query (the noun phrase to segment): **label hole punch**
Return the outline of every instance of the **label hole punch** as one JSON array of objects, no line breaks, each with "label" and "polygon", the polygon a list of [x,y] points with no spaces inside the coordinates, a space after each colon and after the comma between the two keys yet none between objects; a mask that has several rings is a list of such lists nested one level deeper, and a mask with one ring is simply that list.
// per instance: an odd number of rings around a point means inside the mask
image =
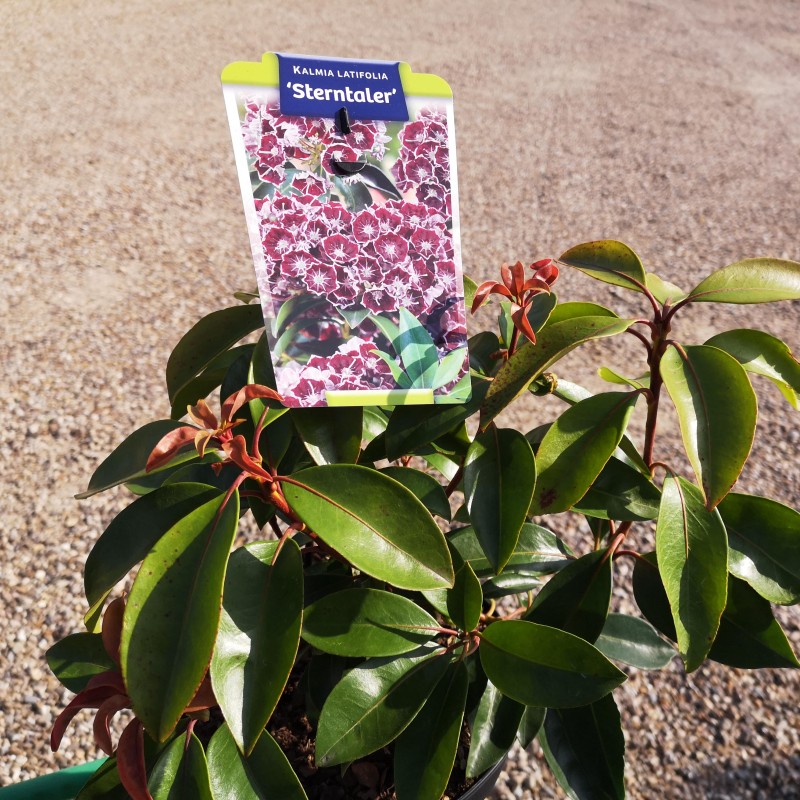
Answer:
[{"label": "label hole punch", "polygon": [[[348,161],[341,161],[334,158],[331,162],[335,172],[340,176],[347,177],[357,174],[363,170],[367,162],[358,161],[354,162]],[[340,133],[345,136],[351,133],[351,129],[348,112],[345,105],[335,112],[334,118],[335,126]]]}]

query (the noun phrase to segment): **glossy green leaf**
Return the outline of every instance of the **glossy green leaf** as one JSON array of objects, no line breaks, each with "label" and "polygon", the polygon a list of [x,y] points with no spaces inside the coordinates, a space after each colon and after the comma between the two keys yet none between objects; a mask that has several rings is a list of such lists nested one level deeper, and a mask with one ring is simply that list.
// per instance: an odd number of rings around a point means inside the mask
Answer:
[{"label": "glossy green leaf", "polygon": [[117,515],[94,545],[87,559],[84,571],[84,584],[86,596],[90,606],[87,619],[98,613],[112,588],[128,574],[131,569],[142,560],[159,539],[177,523],[195,509],[215,498],[220,497],[220,491],[206,485],[193,483],[183,483],[160,488],[136,500]]},{"label": "glossy green leaf", "polygon": [[[130,796],[122,785],[117,768],[116,756],[111,756],[94,772],[78,793],[74,800],[130,800]],[[45,800],[46,796],[43,794],[38,797],[34,795],[33,800]]]},{"label": "glossy green leaf", "polygon": [[552,425],[545,435],[537,452],[536,459],[538,474],[536,489],[530,509],[530,514],[544,514],[561,512],[569,509],[582,498],[599,475],[619,444],[639,395],[634,392],[609,392],[590,397],[567,409]]},{"label": "glossy green leaf", "polygon": [[387,425],[385,457],[392,461],[412,452],[417,448],[424,446],[459,427],[466,419],[478,410],[488,388],[487,381],[472,380],[473,392],[472,397],[466,404],[442,405],[434,407],[417,405],[400,406],[394,409]]},{"label": "glossy green leaf", "polygon": [[303,639],[318,649],[334,655],[345,656],[373,657],[399,655],[414,650],[434,637],[438,624],[435,619],[409,599],[400,595],[376,589],[355,588],[329,594],[306,608],[302,633]]},{"label": "glossy green leaf", "polygon": [[546,709],[542,707],[534,706],[526,706],[515,737],[517,741],[523,749],[530,747],[541,729],[545,719]]},{"label": "glossy green leaf", "polygon": [[727,594],[728,545],[726,531],[718,512],[706,510],[700,490],[682,478],[669,477],[664,483],[661,506],[656,531],[656,547],[658,566],[670,605],[680,651],[688,671],[693,671],[703,662],[716,635]]},{"label": "glossy green leaf", "polygon": [[664,279],[653,273],[646,273],[646,286],[659,303],[674,305],[678,302],[686,298],[687,293],[676,285]]},{"label": "glossy green leaf", "polygon": [[471,631],[477,627],[482,610],[483,598],[481,584],[469,563],[464,561],[456,552],[454,556],[455,579],[453,588],[446,590],[446,601],[447,615],[461,630]]},{"label": "glossy green leaf", "polygon": [[524,619],[566,631],[594,643],[604,626],[610,605],[612,586],[612,561],[606,550],[589,553],[570,563],[550,579],[536,597],[530,611],[525,614]]},{"label": "glossy green leaf", "polygon": [[[530,523],[523,523],[517,544],[507,563],[507,568],[517,572],[535,576],[553,573],[564,567],[572,556],[570,548],[554,534],[546,528]],[[453,532],[448,537],[448,541],[459,553],[464,560],[469,562],[477,576],[494,575],[492,567],[483,551],[474,528],[470,526]]]},{"label": "glossy green leaf", "polygon": [[734,667],[748,669],[773,668],[798,668],[800,665],[785,634],[774,616],[769,602],[758,594],[746,583],[734,577],[729,577],[727,603],[722,615],[718,633],[708,655],[709,659]]},{"label": "glossy green leaf", "polygon": [[478,435],[468,450],[464,466],[464,495],[472,524],[482,548],[495,572],[500,573],[514,551],[528,510],[536,481],[536,465],[531,447],[523,435],[513,429],[499,429],[493,426],[488,430]]},{"label": "glossy green leaf", "polygon": [[279,745],[267,731],[263,733],[249,756],[242,755],[227,725],[223,724],[213,735],[207,749],[208,764],[211,778],[211,787],[214,800],[308,800],[299,780]]},{"label": "glossy green leaf", "polygon": [[627,385],[634,389],[649,388],[649,372],[639,378],[627,378],[615,372],[607,367],[600,367],[597,374],[605,381],[618,385]]},{"label": "glossy green leaf", "polygon": [[[95,471],[91,477],[86,491],[75,495],[76,499],[85,499],[93,495],[136,478],[147,475],[145,466],[153,449],[165,435],[176,428],[182,427],[186,424],[175,420],[158,420],[146,424],[138,429],[117,446]],[[168,464],[150,474],[161,471],[175,465],[198,457],[196,450],[191,447],[178,455]]]},{"label": "glossy green leaf", "polygon": [[224,587],[222,613],[210,668],[213,690],[233,737],[241,751],[246,755],[252,752],[282,693],[294,663],[299,644],[303,610],[303,567],[299,547],[291,540],[287,540],[278,553],[278,542],[256,542],[237,549],[230,557]]},{"label": "glossy green leaf", "polygon": [[621,800],[625,798],[624,775],[624,762],[625,744],[619,712],[612,696],[608,695],[595,703],[578,708],[562,709],[548,709],[540,739],[545,756],[560,785],[569,796],[578,800]]},{"label": "glossy green leaf", "polygon": [[218,626],[224,577],[230,551],[236,533],[239,514],[238,494],[234,493],[223,509],[223,496],[208,502],[188,514],[161,537],[144,560],[132,588],[125,610],[121,642],[121,663],[123,676],[136,714],[152,737],[163,742],[174,728],[184,709],[198,689],[209,665]]},{"label": "glossy green leaf", "polygon": [[431,513],[450,521],[451,511],[449,501],[443,486],[431,475],[410,467],[390,466],[379,470],[384,474],[401,483],[415,495]]},{"label": "glossy green leaf", "polygon": [[397,739],[394,760],[394,776],[398,800],[440,800],[446,788],[454,764],[459,742],[467,697],[468,681],[467,671],[462,662],[452,663],[416,717]]},{"label": "glossy green leaf", "polygon": [[202,744],[195,735],[191,734],[187,743],[185,736],[177,737],[164,749],[148,779],[148,788],[154,800],[212,800],[208,768]]},{"label": "glossy green leaf", "polygon": [[552,315],[546,326],[538,333],[536,345],[525,343],[502,366],[492,382],[481,407],[481,423],[482,429],[517,397],[525,391],[531,382],[562,357],[579,345],[589,340],[616,335],[626,330],[634,321],[604,316],[588,316],[571,318],[555,323]]},{"label": "glossy green leaf", "polygon": [[766,498],[735,493],[730,493],[720,505],[719,510],[728,533],[730,551],[729,570],[735,576],[748,582],[761,596],[774,603],[788,605],[800,602],[800,513],[789,507]]},{"label": "glossy green leaf", "polygon": [[717,270],[689,292],[689,298],[692,302],[755,303],[800,299],[800,263],[786,260],[767,258],[753,258],[740,261]]},{"label": "glossy green leaf", "polygon": [[609,614],[602,632],[594,645],[609,658],[641,669],[652,670],[664,668],[677,654],[673,647],[662,639],[653,627],[647,621],[625,614],[613,613]]},{"label": "glossy green leaf", "polygon": [[558,304],[551,314],[548,321],[552,324],[581,317],[607,317],[618,318],[617,314],[603,305],[591,302],[583,301],[572,301]]},{"label": "glossy green leaf", "polygon": [[245,336],[263,326],[264,322],[260,304],[240,305],[215,311],[198,321],[180,340],[170,355],[166,370],[166,381],[169,396],[171,403],[180,391],[199,373],[205,369],[220,355]]},{"label": "glossy green leaf", "polygon": [[542,582],[539,578],[523,572],[517,572],[507,569],[501,575],[483,582],[482,591],[485,599],[497,599],[514,594],[523,594],[541,586]]},{"label": "glossy green leaf", "polygon": [[468,345],[470,360],[470,367],[486,375],[490,375],[498,365],[498,360],[491,357],[502,348],[498,335],[492,331],[482,331],[469,338]]},{"label": "glossy green leaf", "polygon": [[736,329],[713,336],[704,344],[722,349],[734,357],[748,372],[764,376],[774,382],[781,392],[795,409],[799,408],[798,397],[800,390],[800,364],[785,343],[765,332],[751,329]]},{"label": "glossy green leaf", "polygon": [[479,651],[482,665],[489,680],[497,686],[503,694],[524,704],[554,708],[584,705],[599,699],[626,680],[626,676],[590,644],[578,637],[557,629],[523,620],[511,620],[493,623],[483,632]]},{"label": "glossy green leaf", "polygon": [[55,676],[70,691],[77,693],[84,689],[90,678],[95,675],[112,669],[116,666],[106,652],[100,634],[84,633],[77,633],[65,637],[57,642],[47,650],[46,657],[48,665]]},{"label": "glossy green leaf", "polygon": [[636,469],[615,457],[611,457],[585,495],[577,502],[573,504],[573,510],[588,516],[621,521],[628,520],[632,521],[651,520],[657,518],[660,501],[660,491],[651,481]]},{"label": "glossy green leaf", "polygon": [[559,257],[559,261],[569,265],[600,281],[636,291],[641,291],[646,282],[645,270],[639,257],[632,249],[623,243],[612,240],[601,240],[581,244],[571,248]]},{"label": "glossy green leaf", "polygon": [[372,469],[354,465],[327,465],[307,469],[297,473],[283,483],[284,494],[292,511],[327,543],[343,555],[360,570],[400,588],[420,590],[451,586],[453,581],[452,561],[443,535],[428,511],[412,493],[398,482]]},{"label": "glossy green leaf", "polygon": [[548,293],[541,293],[534,296],[531,302],[531,306],[527,316],[529,324],[534,331],[538,333],[548,321],[557,306],[558,299],[556,294],[552,291]]},{"label": "glossy green leaf", "polygon": [[464,274],[463,277],[464,299],[466,308],[470,310],[478,287],[477,283],[468,275]]},{"label": "glossy green leaf", "polygon": [[254,345],[242,345],[225,351],[216,357],[201,373],[184,385],[171,401],[171,417],[178,420],[187,413],[187,406],[196,404],[200,399],[205,398],[215,389],[221,385],[230,366],[241,356],[253,351]]},{"label": "glossy green leaf", "polygon": [[744,369],[734,358],[718,348],[703,345],[686,347],[683,353],[675,347],[669,347],[661,362],[661,376],[677,410],[684,446],[698,481],[702,487],[708,509],[714,508],[735,483],[750,452],[754,438],[757,415],[757,401]]},{"label": "glossy green leaf", "polygon": [[294,424],[309,453],[316,464],[355,463],[360,453],[363,418],[363,409],[358,407],[313,408],[293,409],[290,413]]},{"label": "glossy green leaf", "polygon": [[466,769],[466,777],[476,777],[489,769],[506,756],[514,742],[526,708],[525,706],[503,695],[497,687],[488,682],[480,701],[471,730],[471,738]]},{"label": "glossy green leaf", "polygon": [[390,743],[411,723],[447,669],[450,660],[443,656],[441,648],[425,647],[402,656],[368,660],[347,673],[329,695],[320,715],[316,743],[316,762],[318,766],[330,766],[355,760],[371,753]]}]

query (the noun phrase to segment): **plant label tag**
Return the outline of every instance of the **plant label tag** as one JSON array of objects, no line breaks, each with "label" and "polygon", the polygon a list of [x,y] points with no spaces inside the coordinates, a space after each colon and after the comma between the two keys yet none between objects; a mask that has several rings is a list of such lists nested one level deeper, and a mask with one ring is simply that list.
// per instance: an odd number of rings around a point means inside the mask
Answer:
[{"label": "plant label tag", "polygon": [[458,213],[452,94],[447,82],[436,76],[416,73],[404,62],[371,62],[266,53],[260,63],[236,62],[224,68],[222,82],[276,387],[288,407],[464,403],[471,395]]}]

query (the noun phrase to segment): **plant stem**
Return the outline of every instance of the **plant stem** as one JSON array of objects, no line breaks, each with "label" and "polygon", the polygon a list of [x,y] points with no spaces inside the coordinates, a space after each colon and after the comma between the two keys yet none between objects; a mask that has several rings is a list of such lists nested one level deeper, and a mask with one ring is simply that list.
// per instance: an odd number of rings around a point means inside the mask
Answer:
[{"label": "plant stem", "polygon": [[464,470],[463,461],[461,465],[445,489],[445,493],[448,498],[455,492],[458,486],[462,479]]}]

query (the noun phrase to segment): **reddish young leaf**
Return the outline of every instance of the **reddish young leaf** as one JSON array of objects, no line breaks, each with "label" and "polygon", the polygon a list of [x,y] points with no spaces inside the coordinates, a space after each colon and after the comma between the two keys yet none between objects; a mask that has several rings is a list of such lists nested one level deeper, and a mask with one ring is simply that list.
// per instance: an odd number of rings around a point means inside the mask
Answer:
[{"label": "reddish young leaf", "polygon": [[527,305],[514,311],[511,316],[515,326],[531,343],[536,344],[536,337],[534,332],[527,317],[527,314],[530,309],[530,304]]},{"label": "reddish young leaf", "polygon": [[146,472],[150,472],[166,464],[186,445],[193,442],[198,429],[192,426],[183,426],[169,432],[156,444],[149,457],[145,467]]},{"label": "reddish young leaf", "polygon": [[535,276],[546,282],[550,287],[556,281],[559,275],[559,269],[554,263],[552,259],[544,259],[533,263],[531,267],[536,269]]},{"label": "reddish young leaf", "polygon": [[114,749],[111,737],[109,725],[111,718],[119,711],[130,706],[130,700],[127,695],[119,694],[114,694],[102,703],[99,707],[93,723],[93,729],[94,739],[97,746],[107,754],[112,755]]},{"label": "reddish young leaf", "polygon": [[247,402],[254,399],[270,399],[281,402],[282,398],[276,391],[268,387],[257,384],[249,384],[227,398],[222,406],[222,416],[223,424],[231,421],[234,414]]},{"label": "reddish young leaf", "polygon": [[207,673],[197,692],[186,708],[184,713],[193,713],[207,709],[217,705],[217,701],[213,691],[210,675]]},{"label": "reddish young leaf", "polygon": [[533,291],[537,293],[540,292],[550,293],[550,285],[542,279],[536,276],[533,276],[523,283],[522,290],[524,292]]},{"label": "reddish young leaf", "polygon": [[188,406],[188,415],[198,426],[210,430],[215,430],[220,426],[216,416],[211,410],[205,400],[200,400],[193,406]]},{"label": "reddish young leaf", "polygon": [[511,299],[513,294],[501,283],[494,281],[486,281],[479,286],[474,295],[471,311],[474,314],[480,306],[484,303],[490,294],[499,294],[507,298]]},{"label": "reddish young leaf", "polygon": [[153,800],[147,786],[147,776],[144,749],[144,730],[139,719],[134,719],[121,734],[117,750],[117,767],[120,779],[123,786],[133,800]]},{"label": "reddish young leaf", "polygon": [[69,724],[79,711],[86,708],[98,708],[110,697],[116,694],[124,694],[125,690],[121,677],[118,673],[108,671],[95,676],[90,681],[85,689],[76,695],[57,717],[53,725],[50,738],[51,751],[57,751]]},{"label": "reddish young leaf", "polygon": [[247,442],[243,436],[238,435],[228,442],[223,443],[223,449],[231,461],[256,479],[260,478],[267,481],[272,481],[272,476],[258,463],[251,457],[247,451]]},{"label": "reddish young leaf", "polygon": [[123,598],[117,598],[109,604],[104,614],[101,632],[103,646],[109,657],[117,664],[119,664],[119,649],[125,603]]}]

